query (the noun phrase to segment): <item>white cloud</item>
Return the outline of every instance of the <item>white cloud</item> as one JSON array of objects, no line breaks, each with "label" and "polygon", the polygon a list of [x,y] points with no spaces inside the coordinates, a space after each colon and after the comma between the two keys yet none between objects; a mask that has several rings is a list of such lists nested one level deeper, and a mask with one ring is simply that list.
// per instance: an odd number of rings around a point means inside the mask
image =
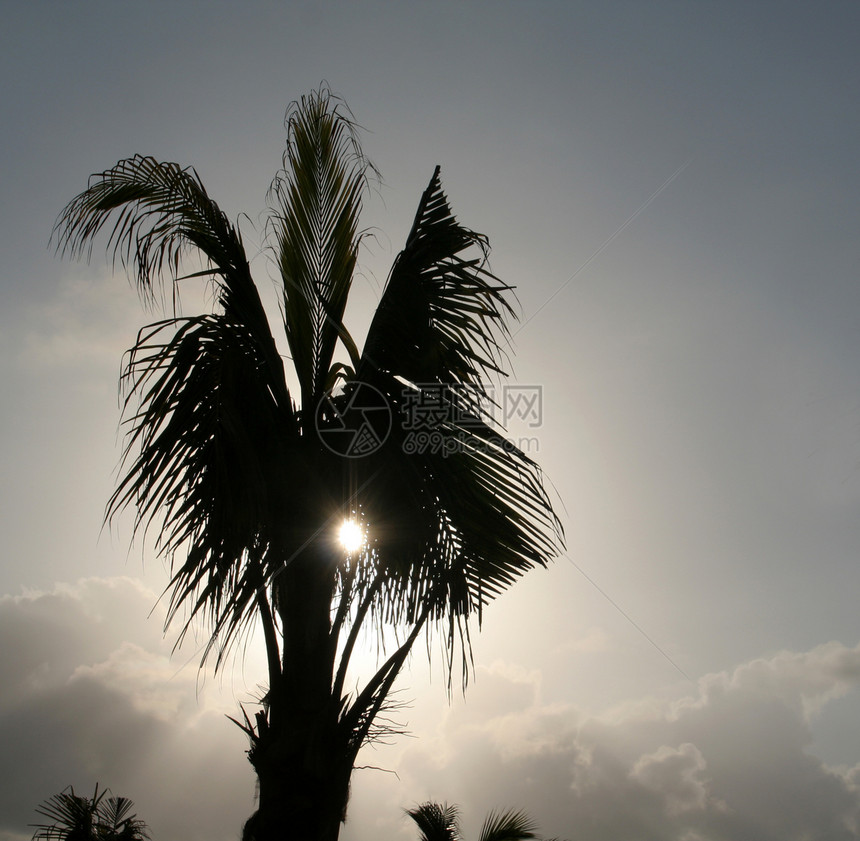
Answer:
[{"label": "white cloud", "polygon": [[[586,716],[574,709],[542,706],[536,693],[523,693],[523,675],[496,665],[481,676],[465,704],[453,708],[433,736],[416,741],[405,749],[400,767],[400,800],[406,804],[430,798],[460,803],[476,823],[488,809],[501,806],[523,808],[539,821],[544,832],[589,841],[632,839],[671,841],[725,841],[742,838],[752,841],[839,841],[858,838],[860,815],[860,769],[831,769],[812,755],[809,717],[817,712],[826,715],[825,702],[852,690],[860,681],[860,649],[832,642],[803,653],[785,652],[739,666],[733,673],[710,675],[701,681],[696,696],[673,702],[653,700],[616,709],[608,716]],[[409,837],[408,829],[391,820],[387,831]],[[511,702],[500,708],[499,695]]]}]

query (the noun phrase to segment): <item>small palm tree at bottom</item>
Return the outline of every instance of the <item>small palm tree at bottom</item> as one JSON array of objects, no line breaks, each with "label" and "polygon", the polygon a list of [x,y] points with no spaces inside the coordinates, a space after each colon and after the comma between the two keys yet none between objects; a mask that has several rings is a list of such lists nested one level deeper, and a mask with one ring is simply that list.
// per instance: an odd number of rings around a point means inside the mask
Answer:
[{"label": "small palm tree at bottom", "polygon": [[[432,802],[426,802],[406,812],[417,824],[421,833],[420,841],[463,841],[459,823],[459,810],[456,805],[440,804]],[[484,822],[478,841],[524,841],[540,838],[534,833],[537,827],[523,811],[507,810],[496,812],[490,812]],[[547,839],[547,841],[558,841],[558,839]]]},{"label": "small palm tree at bottom", "polygon": [[96,783],[93,796],[77,795],[72,786],[49,798],[35,808],[38,813],[53,822],[49,824],[33,824],[36,829],[32,840],[41,839],[45,841],[149,841],[148,826],[132,812],[134,805],[129,798],[112,796],[105,798],[110,789],[104,789],[100,792]]}]

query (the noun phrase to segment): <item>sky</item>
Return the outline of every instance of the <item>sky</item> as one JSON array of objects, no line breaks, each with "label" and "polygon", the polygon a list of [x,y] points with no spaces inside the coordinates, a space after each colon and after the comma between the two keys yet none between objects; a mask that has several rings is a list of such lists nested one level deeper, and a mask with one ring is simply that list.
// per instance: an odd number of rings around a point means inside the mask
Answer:
[{"label": "sky", "polygon": [[4,0],[0,57],[0,841],[29,839],[37,803],[70,785],[89,793],[96,782],[134,800],[155,841],[235,840],[253,807],[254,782],[243,735],[227,718],[253,697],[265,672],[255,647],[219,675],[197,671],[200,637],[174,653],[158,599],[168,576],[149,546],[130,543],[129,520],[101,528],[121,449],[117,384],[122,357],[148,316],[97,243],[90,265],[58,259],[47,242],[59,210],[98,172],[135,153],[195,166],[211,194],[242,229],[261,288],[274,276],[260,233],[267,188],[282,159],[286,105],[326,80],[365,127],[364,150],[383,174],[361,220],[371,231],[346,318],[360,339],[436,163],[457,218],[490,238],[494,273],[517,288],[521,321],[512,328],[511,383],[540,390],[542,414],[509,425],[544,469],[566,532],[566,551],[549,569],[532,572],[488,608],[474,646],[474,680],[448,700],[436,640],[417,653],[398,691],[406,736],[360,754],[343,841],[417,838],[403,810],[428,799],[460,804],[468,839],[492,808],[524,808],[547,834],[583,841],[833,841],[860,838],[860,288],[860,111],[860,70],[856,56],[860,8],[851,2],[403,2],[60,2]]}]

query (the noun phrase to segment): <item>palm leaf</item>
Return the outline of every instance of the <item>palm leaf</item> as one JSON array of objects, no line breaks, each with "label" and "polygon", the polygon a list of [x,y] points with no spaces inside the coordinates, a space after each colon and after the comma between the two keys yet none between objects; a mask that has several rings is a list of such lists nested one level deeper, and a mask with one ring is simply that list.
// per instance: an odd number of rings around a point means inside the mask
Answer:
[{"label": "palm leaf", "polygon": [[126,797],[110,797],[104,800],[110,789],[99,790],[96,783],[93,797],[76,795],[73,786],[50,798],[36,808],[37,812],[53,822],[49,824],[37,824],[33,838],[48,841],[147,841],[149,835],[147,825],[132,812],[135,804]]},{"label": "palm leaf", "polygon": [[211,266],[206,272],[218,288],[218,313],[190,318],[171,317],[143,328],[127,357],[124,376],[126,441],[123,462],[125,473],[107,507],[108,520],[129,504],[136,509],[135,532],[144,532],[151,525],[158,529],[157,548],[172,561],[178,551],[188,551],[170,583],[169,623],[187,606],[187,618],[178,642],[198,614],[210,620],[213,631],[206,653],[219,644],[221,654],[253,615],[258,590],[265,577],[259,566],[272,537],[267,532],[285,501],[271,495],[282,484],[271,477],[278,472],[284,442],[299,435],[281,361],[256,288],[252,280],[239,233],[208,196],[195,171],[137,156],[93,177],[88,188],[63,210],[53,231],[59,250],[88,256],[93,238],[110,225],[107,248],[130,269],[144,301],[154,301],[156,285],[169,273],[176,278],[184,252],[194,250]]},{"label": "palm leaf", "polygon": [[439,804],[432,802],[427,802],[407,811],[408,815],[415,821],[421,833],[420,841],[460,841],[459,818],[459,810],[455,805]]},{"label": "palm leaf", "polygon": [[77,795],[72,787],[49,798],[36,808],[36,812],[52,822],[48,824],[33,824],[36,830],[32,839],[44,839],[44,841],[92,841],[95,829],[98,805],[105,792],[99,793],[97,785],[93,798]]},{"label": "palm leaf", "polygon": [[536,826],[523,811],[508,810],[501,812],[491,812],[485,820],[479,836],[479,841],[525,841],[539,837],[535,833]]},{"label": "palm leaf", "polygon": [[[379,593],[386,620],[412,622],[429,607],[434,619],[446,621],[450,656],[454,642],[467,636],[466,622],[473,614],[480,620],[483,606],[529,569],[545,565],[556,554],[562,531],[546,493],[538,466],[491,425],[492,386],[486,378],[500,372],[507,318],[514,314],[506,296],[511,290],[488,271],[484,263],[488,247],[485,238],[458,225],[442,191],[438,166],[420,203],[406,246],[398,256],[369,331],[356,377],[383,391],[396,417],[392,432],[383,449],[351,468],[362,488],[361,505],[376,537],[373,562],[386,583]],[[439,447],[408,455],[412,431],[406,421],[410,404],[437,400],[441,419],[432,429]]]},{"label": "palm leaf", "polygon": [[360,236],[357,228],[362,195],[367,185],[367,171],[372,168],[360,149],[356,126],[325,86],[294,104],[287,115],[288,143],[282,171],[272,184],[270,195],[276,206],[272,208],[271,227],[276,243],[277,261],[283,285],[283,312],[288,341],[302,392],[302,406],[311,410],[330,387],[329,373],[337,340],[342,339],[356,365],[358,354],[342,320],[352,280]]},{"label": "palm leaf", "polygon": [[172,622],[183,609],[187,618],[177,644],[198,614],[209,620],[212,632],[206,652],[215,647],[222,630],[225,647],[254,616],[257,591],[267,578],[262,566],[289,489],[280,477],[287,444],[297,433],[294,416],[275,401],[281,381],[273,379],[251,336],[225,315],[211,315],[154,325],[142,333],[130,354],[126,371],[127,399],[126,473],[108,504],[109,516],[131,504],[136,510],[136,530],[158,523],[157,549],[169,558],[185,553],[171,580],[167,621]]},{"label": "palm leaf", "polygon": [[152,300],[156,297],[156,285],[163,283],[166,274],[177,278],[181,258],[190,246],[203,254],[212,264],[213,272],[225,277],[235,275],[247,264],[240,236],[206,192],[196,172],[192,169],[138,155],[118,162],[113,168],[91,177],[88,188],[67,205],[58,218],[53,234],[58,250],[73,256],[90,256],[92,241],[113,220],[108,236],[108,250],[134,275],[139,291],[145,299]]},{"label": "palm leaf", "polygon": [[[488,248],[486,238],[459,225],[453,215],[441,186],[440,170],[437,166],[421,201],[404,249],[397,258],[368,332],[362,359],[362,374],[371,369],[389,372],[417,384],[472,384],[484,397],[482,375],[500,371],[501,347],[498,338],[506,333],[504,318],[514,313],[504,294],[511,290],[486,269],[485,260]],[[476,248],[479,256],[465,258],[462,253]]]},{"label": "palm leaf", "polygon": [[121,796],[109,798],[102,804],[99,810],[99,822],[98,831],[99,841],[146,841],[150,838],[147,825],[132,812],[134,804],[130,799]]}]

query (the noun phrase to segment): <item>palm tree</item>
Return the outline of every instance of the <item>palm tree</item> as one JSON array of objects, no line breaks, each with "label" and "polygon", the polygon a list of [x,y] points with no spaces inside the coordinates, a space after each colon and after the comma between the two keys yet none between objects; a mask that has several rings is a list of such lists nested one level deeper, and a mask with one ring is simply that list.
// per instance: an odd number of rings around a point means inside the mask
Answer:
[{"label": "palm tree", "polygon": [[135,804],[126,797],[105,797],[109,789],[99,792],[97,783],[93,796],[77,795],[72,787],[46,800],[35,809],[38,813],[53,822],[49,824],[37,824],[33,839],[45,841],[149,841],[148,826],[132,812]]},{"label": "palm tree", "polygon": [[[416,823],[421,833],[419,841],[462,841],[459,819],[459,808],[453,805],[426,802],[406,812]],[[523,811],[508,810],[489,813],[484,822],[479,837],[479,841],[525,841],[539,838],[535,833],[536,826]]]},{"label": "palm tree", "polygon": [[[89,256],[95,236],[106,231],[108,251],[126,267],[146,304],[163,302],[165,288],[205,278],[214,289],[215,311],[186,317],[174,309],[142,329],[127,356],[123,379],[127,433],[122,477],[107,507],[108,520],[127,506],[135,511],[135,532],[157,530],[156,548],[171,563],[167,623],[179,622],[178,645],[196,618],[209,624],[203,661],[212,654],[216,668],[256,622],[262,630],[268,661],[267,690],[253,721],[242,712],[258,783],[258,809],[245,826],[246,838],[335,840],[346,811],[350,778],[359,747],[386,733],[384,710],[417,636],[425,629],[438,628],[446,644],[449,682],[456,657],[468,673],[469,629],[489,601],[530,568],[545,565],[556,553],[562,534],[535,463],[503,437],[493,420],[491,377],[502,372],[510,290],[487,269],[487,239],[457,224],[442,190],[438,166],[423,194],[406,245],[395,260],[361,352],[342,323],[362,236],[357,221],[373,169],[361,150],[357,127],[342,102],[324,86],[289,107],[283,167],[270,187],[267,239],[277,271],[280,307],[293,378],[289,381],[239,233],[207,193],[195,170],[137,155],[91,177],[88,188],[66,206],[53,230],[58,252]],[[363,629],[379,632],[380,664],[365,684],[348,689],[348,666]],[[360,544],[348,551],[335,540],[338,526],[350,518],[362,533]],[[416,438],[414,407],[434,405],[433,428]],[[202,261],[200,270],[180,276],[184,259],[195,254]]]}]

